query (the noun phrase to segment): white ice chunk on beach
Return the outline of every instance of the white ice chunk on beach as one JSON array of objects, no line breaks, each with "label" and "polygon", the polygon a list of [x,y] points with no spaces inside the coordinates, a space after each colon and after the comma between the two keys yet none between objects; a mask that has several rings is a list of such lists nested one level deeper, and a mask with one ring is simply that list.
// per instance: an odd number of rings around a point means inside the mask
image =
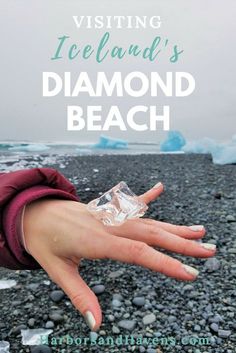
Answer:
[{"label": "white ice chunk on beach", "polygon": [[229,164],[236,164],[236,143],[233,145],[227,145],[221,146],[215,150],[212,151],[212,155],[213,163],[216,164],[222,165]]},{"label": "white ice chunk on beach", "polygon": [[186,153],[198,153],[207,154],[207,153],[211,154],[212,158],[214,164],[218,164],[222,165],[227,164],[236,164],[236,136],[234,135],[229,143],[218,143],[215,141],[209,138],[205,138],[194,141],[188,141],[185,146],[183,146],[182,150]]},{"label": "white ice chunk on beach", "polygon": [[38,329],[29,329],[21,330],[22,342],[23,345],[38,345],[42,344],[43,341],[45,341],[46,337],[54,331],[50,329],[46,329],[40,328]]},{"label": "white ice chunk on beach", "polygon": [[182,147],[182,151],[183,151],[186,153],[190,153],[205,154],[210,153],[215,150],[217,149],[217,143],[212,139],[208,138],[204,138],[194,141],[187,141],[187,143]]},{"label": "white ice chunk on beach", "polygon": [[14,280],[7,280],[3,279],[1,280],[0,281],[0,290],[3,289],[8,289],[16,285],[18,283]]},{"label": "white ice chunk on beach", "polygon": [[178,131],[169,131],[166,140],[160,144],[160,150],[163,152],[170,152],[181,151],[182,147],[186,144],[186,141],[183,135]]},{"label": "white ice chunk on beach", "polygon": [[5,341],[0,341],[0,353],[10,353],[9,348],[10,350],[10,346],[9,342]]},{"label": "white ice chunk on beach", "polygon": [[120,139],[116,139],[112,138],[102,135],[101,135],[98,143],[97,143],[92,146],[93,148],[110,149],[127,149],[128,147],[128,142],[124,140]]},{"label": "white ice chunk on beach", "polygon": [[122,181],[111,189],[103,194],[102,196],[88,203],[87,208],[96,218],[100,220],[106,225],[119,226],[124,222],[129,219],[137,218],[143,216],[148,208],[146,204],[143,202],[131,191],[126,183]]}]

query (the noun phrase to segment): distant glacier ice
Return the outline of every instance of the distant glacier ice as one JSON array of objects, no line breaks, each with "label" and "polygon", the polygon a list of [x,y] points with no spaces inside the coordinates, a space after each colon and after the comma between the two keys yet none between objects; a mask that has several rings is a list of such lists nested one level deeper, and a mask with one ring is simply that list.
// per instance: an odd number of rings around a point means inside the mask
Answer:
[{"label": "distant glacier ice", "polygon": [[168,132],[167,139],[163,142],[160,145],[160,150],[163,152],[170,152],[181,151],[182,147],[186,144],[186,141],[181,132],[172,130]]}]

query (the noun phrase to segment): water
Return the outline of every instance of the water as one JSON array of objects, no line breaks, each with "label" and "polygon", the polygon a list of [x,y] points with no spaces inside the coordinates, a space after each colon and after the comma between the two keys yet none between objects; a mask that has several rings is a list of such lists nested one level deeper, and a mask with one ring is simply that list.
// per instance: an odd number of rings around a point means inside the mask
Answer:
[{"label": "water", "polygon": [[95,148],[93,144],[77,144],[55,143],[45,143],[9,142],[0,142],[0,156],[31,156],[36,154],[53,155],[69,155],[73,156],[88,155],[116,154],[154,154],[160,152],[159,144],[149,143],[130,143],[127,148],[107,149],[99,148]]}]

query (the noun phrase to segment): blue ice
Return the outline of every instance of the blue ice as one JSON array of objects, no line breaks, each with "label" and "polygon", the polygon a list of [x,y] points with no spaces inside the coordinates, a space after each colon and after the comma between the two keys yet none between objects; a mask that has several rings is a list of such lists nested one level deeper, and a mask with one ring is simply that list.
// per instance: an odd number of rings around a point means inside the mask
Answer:
[{"label": "blue ice", "polygon": [[180,151],[182,147],[186,144],[186,141],[182,134],[178,131],[169,131],[167,137],[167,139],[163,142],[162,142],[160,146],[160,150],[163,152],[169,152]]},{"label": "blue ice", "polygon": [[128,147],[128,142],[124,140],[111,138],[103,135],[101,135],[98,143],[97,143],[92,146],[93,148],[108,149],[127,149]]},{"label": "blue ice", "polygon": [[214,164],[218,164],[222,165],[227,164],[236,164],[236,135],[234,135],[231,141],[227,143],[218,143],[213,140],[208,138],[204,138],[196,141],[191,141],[187,142],[185,146],[181,149],[186,153],[207,153],[211,154],[212,158]]}]

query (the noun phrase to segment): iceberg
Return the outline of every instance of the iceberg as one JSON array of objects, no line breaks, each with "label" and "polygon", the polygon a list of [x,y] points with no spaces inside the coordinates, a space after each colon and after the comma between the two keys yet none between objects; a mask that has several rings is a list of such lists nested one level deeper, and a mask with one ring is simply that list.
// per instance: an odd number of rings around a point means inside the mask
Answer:
[{"label": "iceberg", "polygon": [[168,132],[167,139],[163,142],[162,142],[160,146],[160,150],[163,152],[170,152],[181,151],[182,147],[186,144],[186,141],[182,134],[178,131],[174,131],[174,130]]},{"label": "iceberg", "polygon": [[22,144],[16,145],[12,147],[9,147],[8,150],[15,151],[21,151],[38,152],[45,151],[49,149],[50,149],[50,147],[44,144],[38,144],[34,143],[36,144]]},{"label": "iceberg", "polygon": [[189,141],[182,147],[182,151],[183,151],[186,153],[190,153],[205,154],[210,153],[215,150],[217,149],[217,143],[212,139],[208,138],[204,138],[196,141]]},{"label": "iceberg", "polygon": [[128,147],[128,142],[124,140],[111,138],[103,135],[101,135],[98,143],[97,143],[92,146],[93,148],[106,149],[127,149]]},{"label": "iceberg", "polygon": [[218,147],[215,151],[214,149],[211,154],[212,154],[213,163],[216,164],[222,165],[229,164],[236,164],[236,143],[235,143],[231,145],[226,145],[226,144],[219,146]]},{"label": "iceberg", "polygon": [[194,141],[190,141],[185,144],[182,149],[185,153],[194,153],[211,154],[212,158],[214,164],[224,165],[225,164],[236,164],[236,135],[234,135],[229,143],[218,143],[215,141],[209,138],[205,138]]}]

